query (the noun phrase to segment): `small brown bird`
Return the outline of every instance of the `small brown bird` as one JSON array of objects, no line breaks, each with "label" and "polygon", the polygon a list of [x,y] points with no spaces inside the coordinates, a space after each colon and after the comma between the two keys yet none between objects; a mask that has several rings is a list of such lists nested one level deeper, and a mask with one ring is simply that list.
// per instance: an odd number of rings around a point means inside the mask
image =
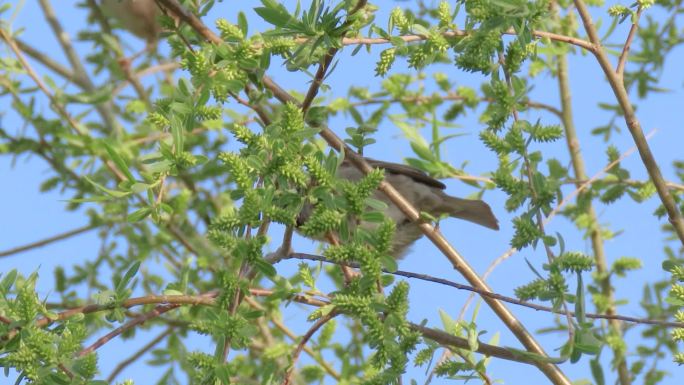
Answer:
[{"label": "small brown bird", "polygon": [[101,3],[103,11],[106,15],[112,17],[118,21],[122,27],[137,36],[146,40],[148,47],[156,46],[157,41],[162,29],[157,19],[161,12],[155,1],[156,0],[102,0]]},{"label": "small brown bird", "polygon": [[[417,210],[425,212],[437,217],[445,214],[457,218],[466,220],[497,231],[499,227],[497,220],[488,204],[483,201],[457,198],[444,193],[446,186],[441,182],[429,176],[421,170],[410,166],[365,158],[371,167],[380,168],[385,171],[385,177]],[[388,205],[385,215],[396,223],[396,229],[391,251],[396,258],[401,258],[407,252],[409,247],[423,235],[417,223],[413,222],[380,191],[376,191],[372,196]],[[339,177],[354,181],[361,179],[364,175],[346,159],[339,168],[337,173]],[[311,214],[313,207],[307,205],[299,215],[298,224],[303,225]],[[371,229],[377,226],[377,223],[363,222],[359,226]]]}]

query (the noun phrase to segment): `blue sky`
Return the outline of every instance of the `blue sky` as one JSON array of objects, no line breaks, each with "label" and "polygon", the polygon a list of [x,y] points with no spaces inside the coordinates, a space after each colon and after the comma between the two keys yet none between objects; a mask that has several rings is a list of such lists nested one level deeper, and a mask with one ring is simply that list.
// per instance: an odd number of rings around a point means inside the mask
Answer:
[{"label": "blue sky", "polygon": [[[0,156],[0,176],[3,186],[0,202],[0,251],[87,224],[84,211],[68,212],[64,210],[66,197],[58,192],[40,193],[38,187],[48,174],[49,166],[36,157],[13,159]],[[621,234],[605,243],[609,262],[621,256],[637,257],[643,261],[644,269],[629,274],[628,279],[615,279],[617,299],[630,299],[630,304],[619,308],[620,315],[645,316],[638,305],[644,283],[668,277],[659,267],[663,259],[663,233],[658,229],[666,222],[651,215],[659,201],[655,196],[640,206],[627,199],[609,206],[597,205],[600,221]],[[661,77],[663,86],[672,92],[651,95],[648,100],[638,102],[637,113],[645,132],[658,130],[649,143],[667,179],[676,180],[671,166],[674,159],[682,159],[681,145],[684,141],[683,120],[684,51],[680,48],[671,54]],[[576,124],[589,175],[594,175],[607,164],[602,138],[590,135],[592,129],[605,123],[610,115],[596,107],[597,102],[613,102],[613,95],[594,58],[585,54],[570,57],[570,73]],[[513,231],[509,220],[514,216],[504,210],[504,193],[491,190],[484,195],[501,222],[501,231],[495,232],[461,221],[448,220],[441,223],[441,230],[478,272],[483,273],[491,262],[507,250]],[[40,274],[39,293],[49,298],[53,284],[52,269],[59,264],[70,265],[96,257],[100,244],[95,231],[74,238],[0,260],[0,272],[15,268],[27,274],[37,270]],[[427,318],[429,325],[440,326],[438,308],[456,316],[468,293],[411,280],[411,309],[409,317],[415,323]],[[468,171],[474,174],[493,170],[497,159],[478,141],[477,134],[482,127],[473,112],[457,122],[462,126],[454,131],[467,135],[452,140],[445,148],[445,157],[457,165],[469,160]],[[340,53],[340,63],[328,80],[332,90],[326,97],[345,97],[349,84],[368,85],[373,90],[379,89],[380,79],[374,78],[375,62],[382,47],[374,47],[369,54],[362,50],[350,60],[351,48]],[[499,265],[488,280],[496,292],[511,296],[515,287],[535,279],[524,259],[539,268],[547,259],[542,250],[525,249]],[[37,2],[28,0],[14,21],[13,29],[26,28],[24,39],[67,64],[43,17]],[[400,264],[401,269],[447,278],[463,283],[448,261],[424,238]],[[374,158],[399,162],[412,152],[399,129],[386,120],[379,129],[378,145],[368,148],[366,154]],[[516,384],[523,378],[529,383],[545,383],[542,373],[532,367],[493,359],[489,371],[492,377]],[[152,338],[153,334],[140,333],[134,342],[117,340],[105,346],[99,353],[104,377],[126,355]],[[206,21],[210,25],[219,15],[234,21],[237,7],[246,11],[252,32],[266,29],[251,10],[257,3],[248,1],[238,3],[226,1],[218,4]],[[497,331],[502,331],[500,344],[518,347],[517,341],[485,306],[480,306],[477,322],[479,329],[489,331],[482,339],[486,341]],[[590,252],[591,246],[565,219],[556,218],[547,227],[548,233],[563,232],[568,250]],[[535,81],[531,99],[559,106],[556,81],[547,75],[540,75]],[[85,13],[69,3],[56,8],[59,18],[72,37],[85,23]],[[274,64],[270,75],[286,88],[303,92],[308,85],[306,79]],[[552,316],[509,305],[531,331],[552,325]],[[1,97],[0,104],[0,123],[4,129],[14,132],[24,129],[16,114],[8,110],[9,98]],[[118,378],[131,378],[141,385],[158,377],[159,371],[134,364]],[[477,87],[485,78],[461,72],[453,66],[437,66],[460,85]],[[301,334],[308,329],[305,311],[291,307],[285,311],[284,322]],[[588,359],[574,365],[565,364],[561,367],[573,380],[590,379]],[[539,147],[546,157],[557,157],[564,165],[569,163],[564,142]],[[622,121],[618,121],[621,132],[609,141],[623,153],[634,145]],[[646,174],[638,155],[634,154],[622,162],[635,179],[645,180]],[[549,334],[538,337],[550,354],[564,342],[563,334]],[[377,1],[381,9],[376,20],[384,26],[390,9],[396,5],[405,6],[407,2]],[[453,195],[464,196],[475,191],[458,181],[449,180],[447,191]],[[540,117],[544,123],[558,123],[553,116],[532,110],[524,116],[533,122]],[[342,136],[350,120],[340,116],[329,124]],[[414,378],[421,384],[425,379],[424,368],[410,368],[404,380]],[[317,245],[305,239],[296,239],[295,250],[312,252]],[[669,357],[662,364],[674,373],[662,383],[675,384],[679,369],[669,363]],[[640,326],[629,331],[627,337],[631,347],[640,341]],[[285,272],[296,270],[297,261],[286,261],[279,266]],[[390,73],[404,72],[406,65],[399,59]],[[196,338],[191,343],[194,347],[207,349],[206,340]],[[626,28],[622,25],[613,36],[618,42],[625,36]],[[52,114],[46,101],[38,100],[38,106],[48,114]],[[76,44],[79,53],[86,54],[90,48],[88,44]],[[605,369],[610,367],[607,348],[602,355]],[[615,375],[607,373],[608,384],[613,381]],[[4,45],[2,56],[8,53]],[[652,17],[663,17],[656,12]]]}]

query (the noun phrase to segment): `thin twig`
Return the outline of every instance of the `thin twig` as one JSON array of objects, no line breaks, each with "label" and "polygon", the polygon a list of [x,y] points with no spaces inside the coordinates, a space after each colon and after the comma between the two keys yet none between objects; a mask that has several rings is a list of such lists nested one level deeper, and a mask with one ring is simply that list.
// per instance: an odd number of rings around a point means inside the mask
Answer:
[{"label": "thin twig", "polygon": [[[611,162],[604,168],[578,187],[571,193],[564,197],[564,198],[551,212],[544,221],[545,224],[549,222],[562,208],[584,190],[594,183],[605,173],[613,167],[618,164],[637,150],[637,146],[633,146],[622,154],[619,158],[612,162]],[[655,129],[645,136],[645,140],[648,140],[658,131]]]},{"label": "thin twig", "polygon": [[[119,306],[125,308],[147,304],[164,304],[161,306],[182,305],[188,305],[195,306],[199,305],[210,306],[215,305],[215,297],[219,292],[210,292],[201,295],[157,296],[153,295],[126,300]],[[457,337],[442,331],[411,323],[411,329],[418,331],[426,337],[446,346],[452,346],[470,350],[468,339]],[[536,365],[541,365],[534,358],[516,353],[514,349],[509,349],[479,342],[478,347],[475,351],[482,354],[508,360]],[[58,319],[66,319],[77,314],[87,314],[111,309],[111,306],[99,305],[89,305],[58,314],[56,319],[51,320],[45,319],[38,320],[35,325],[39,327],[43,327]],[[293,295],[290,299],[295,302],[318,307],[330,305],[330,302],[318,300],[305,295]],[[252,296],[272,296],[273,290],[253,288],[249,290]],[[18,327],[4,336],[0,337],[0,341],[7,341],[16,335]],[[141,314],[137,316],[142,318],[146,314]]]},{"label": "thin twig", "polygon": [[48,245],[48,244],[62,240],[87,232],[94,229],[100,227],[96,225],[87,225],[62,233],[37,241],[10,249],[4,251],[0,251],[0,257],[5,257],[27,251],[32,249],[37,248]]},{"label": "thin twig", "polygon": [[157,306],[152,310],[137,317],[108,333],[94,342],[94,343],[78,352],[76,357],[81,357],[93,352],[97,349],[126,331],[131,329],[149,320],[157,317],[169,311],[182,306],[179,304],[166,304]]},{"label": "thin twig", "polygon": [[143,355],[148,351],[154,347],[167,337],[173,331],[173,327],[168,327],[167,329],[138,350],[128,358],[118,364],[107,378],[107,382],[109,383],[113,382],[117,375],[122,371],[128,366],[136,361]]},{"label": "thin twig", "polygon": [[[441,278],[428,275],[399,270],[393,271],[382,269],[384,273],[436,283],[462,290],[473,292],[483,296],[493,298],[505,302],[539,311],[563,315],[569,314],[575,317],[575,313],[571,311],[567,312],[558,310],[552,307],[535,304],[493,292],[479,289],[469,285],[465,285]],[[684,327],[684,323],[680,322],[655,320],[646,318],[641,318],[617,315],[586,313],[587,318],[595,319],[618,320],[638,324],[656,325],[666,327]],[[292,253],[284,259],[296,259],[317,261],[339,265],[345,265],[356,268],[360,266],[356,263],[342,263],[333,261],[318,255],[303,253]]]},{"label": "thin twig", "polygon": [[622,51],[619,57],[617,66],[616,73],[618,77],[623,78],[625,66],[627,61],[632,42],[636,34],[638,27],[639,20],[643,10],[639,5],[633,21]]},{"label": "thin twig", "polygon": [[77,76],[69,69],[55,61],[46,54],[39,51],[21,39],[15,38],[15,41],[18,47],[29,56],[62,77],[78,86],[82,89],[87,89],[89,85],[87,82],[84,82],[83,77]]},{"label": "thin twig", "polygon": [[286,373],[281,385],[289,385],[299,357],[304,347],[315,333],[319,329],[326,323],[335,317],[337,314],[334,310],[317,320],[305,334],[303,335],[301,340],[292,354],[292,360],[290,369]]},{"label": "thin twig", "polygon": [[[430,96],[424,96],[420,95],[386,99],[382,98],[372,98],[351,103],[349,105],[354,107],[374,104],[393,103],[407,103],[422,104],[437,100],[450,101],[460,101],[468,99],[464,96],[451,92],[442,95],[438,94]],[[532,108],[545,110],[559,117],[562,115],[561,111],[557,108],[544,103],[532,101],[528,101],[525,103],[528,107]],[[492,102],[494,99],[485,97],[476,99],[477,101],[488,102]]]},{"label": "thin twig", "polygon": [[80,124],[75,121],[68,113],[64,107],[59,103],[47,87],[38,76],[30,64],[25,58],[21,51],[16,44],[13,39],[4,29],[0,29],[0,38],[5,41],[14,53],[24,69],[31,78],[41,90],[48,98],[50,100],[51,104],[63,118],[65,118],[74,131],[80,135],[84,134]]},{"label": "thin twig", "polygon": [[[340,374],[327,362],[322,358],[320,354],[316,352],[308,346],[305,345],[303,350],[332,377],[339,382],[341,378]],[[284,334],[294,341],[297,337],[288,327],[275,317],[271,317],[271,322]],[[246,296],[245,300],[249,305],[258,310],[264,311],[266,309],[252,298]]]},{"label": "thin twig", "polygon": [[[535,30],[531,32],[533,36],[540,38],[547,38],[554,41],[562,42],[577,46],[593,52],[594,46],[590,42],[577,38],[539,30]],[[355,45],[364,44],[368,45],[383,44],[391,43],[391,40],[383,38],[345,38],[341,41],[343,45]],[[393,36],[392,39],[398,38],[407,43],[428,40],[427,36],[415,34],[416,35],[409,35]],[[453,30],[442,33],[442,36],[447,38],[456,37],[463,37],[473,34],[475,30],[471,31],[461,30]],[[518,34],[512,29],[502,33],[502,35],[516,35]],[[308,42],[309,39],[297,39],[296,41],[300,44]]]},{"label": "thin twig", "polygon": [[[49,0],[39,0],[43,13],[51,28],[55,37],[59,43],[74,71],[74,76],[80,79],[79,84],[83,85],[86,92],[95,92],[95,87],[92,81],[88,76],[86,71],[68,35],[61,25]],[[110,104],[94,105],[105,122],[108,132],[119,128],[111,108]]]}]

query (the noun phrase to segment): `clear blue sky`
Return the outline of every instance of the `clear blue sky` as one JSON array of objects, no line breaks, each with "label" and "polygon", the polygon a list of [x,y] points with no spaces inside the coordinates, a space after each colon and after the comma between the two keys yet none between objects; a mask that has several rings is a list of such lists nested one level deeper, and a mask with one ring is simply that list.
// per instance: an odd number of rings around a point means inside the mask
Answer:
[{"label": "clear blue sky", "polygon": [[[0,177],[3,187],[0,202],[0,250],[38,240],[86,224],[85,211],[65,212],[64,195],[58,192],[40,193],[38,187],[48,174],[49,166],[36,157],[13,159],[0,156]],[[610,206],[598,205],[600,220],[622,234],[606,243],[609,262],[620,256],[638,257],[644,262],[644,268],[629,275],[628,281],[617,279],[617,299],[630,299],[630,304],[619,308],[619,313],[631,316],[645,316],[638,305],[644,283],[667,277],[660,267],[663,257],[663,235],[658,228],[666,222],[651,215],[658,203],[655,197],[640,206],[626,199]],[[683,118],[684,51],[680,48],[669,59],[662,76],[662,85],[673,92],[653,95],[638,104],[638,116],[645,131],[659,130],[649,143],[667,179],[675,180],[671,165],[673,160],[683,158],[680,143],[684,143]],[[595,106],[599,102],[613,102],[613,96],[592,56],[573,56],[570,63],[575,119],[589,175],[593,175],[607,164],[602,138],[590,136],[591,129],[606,123],[609,115]],[[495,232],[460,221],[448,220],[441,224],[442,231],[478,272],[484,272],[490,263],[508,249],[512,231],[509,214],[503,209],[504,193],[493,191],[484,195],[501,221],[501,231]],[[50,297],[53,284],[52,269],[59,264],[70,265],[96,257],[100,244],[95,231],[65,241],[0,260],[0,272],[15,268],[27,274],[37,270],[40,274],[39,291],[42,296]],[[411,307],[409,318],[417,323],[426,318],[431,326],[440,326],[438,308],[456,316],[468,294],[411,280]],[[496,160],[477,139],[480,128],[476,113],[458,121],[461,127],[455,131],[468,135],[450,141],[445,156],[456,165],[469,160],[468,172],[477,174],[494,168]],[[374,47],[370,55],[363,50],[349,61],[350,48],[340,54],[340,64],[328,79],[333,91],[328,96],[345,97],[349,84],[368,85],[376,91],[380,80],[374,77],[374,67],[380,48]],[[511,296],[514,288],[535,278],[523,259],[539,267],[547,259],[541,250],[527,249],[501,264],[488,280],[496,292]],[[43,18],[37,2],[28,0],[13,24],[15,30],[26,27],[24,39],[66,64],[63,54]],[[401,269],[437,276],[463,282],[445,258],[427,241],[421,240],[400,264]],[[386,120],[379,131],[378,144],[366,150],[374,158],[399,162],[411,153],[398,128]],[[543,376],[533,367],[493,360],[489,372],[492,378],[501,378],[514,385],[524,378],[527,383],[545,383]],[[133,342],[114,341],[99,351],[101,368],[105,377],[121,358],[153,337],[151,333],[140,333]],[[225,2],[218,4],[207,20],[207,25],[220,15],[234,21],[237,8],[244,9],[250,19],[250,32],[265,29],[251,10],[256,2]],[[549,233],[561,232],[566,237],[567,249],[590,252],[591,246],[565,219],[557,218],[546,228]],[[501,345],[520,346],[490,311],[482,305],[477,322],[479,329],[489,331],[482,339],[486,341],[496,331],[502,331]],[[73,38],[86,21],[84,11],[73,7],[73,2],[54,3],[62,23]],[[542,74],[536,81],[532,99],[559,107],[556,80]],[[285,87],[302,92],[307,86],[307,80],[273,64],[270,74]],[[515,314],[532,330],[550,326],[552,316],[511,306]],[[0,124],[11,133],[22,130],[22,122],[9,110],[9,98],[1,97],[0,102]],[[157,378],[159,371],[135,365],[128,368],[118,379],[131,378],[141,385]],[[284,321],[301,334],[307,329],[306,312],[293,307],[286,309]],[[477,87],[483,78],[464,73],[451,66],[437,66],[460,84]],[[587,358],[579,364],[562,364],[562,369],[574,380],[591,379]],[[563,141],[541,147],[546,157],[558,157],[565,164],[569,163]],[[611,143],[624,152],[634,145],[622,121],[618,121],[623,133],[612,136]],[[635,179],[646,179],[646,174],[636,153],[623,162]],[[553,334],[538,337],[550,354],[564,342],[565,335]],[[383,26],[391,8],[397,5],[408,6],[408,2],[377,1],[381,9],[376,20]],[[446,181],[450,194],[464,196],[474,191],[458,181]],[[420,384],[425,380],[424,368],[410,368],[404,380],[415,378]],[[531,110],[526,117],[533,121],[539,118],[548,123],[557,123],[554,117]],[[635,327],[626,334],[631,348],[640,340],[640,327]],[[330,123],[341,136],[349,121],[339,118]],[[299,239],[294,248],[303,251],[316,249],[312,242]],[[675,384],[679,368],[665,362],[673,374],[662,383]],[[198,348],[211,351],[202,338],[191,343]],[[399,59],[391,73],[402,72],[407,67]],[[38,100],[39,108],[51,115],[46,100]],[[279,265],[291,272],[296,266],[296,260]],[[78,44],[77,49],[83,54],[90,52],[88,45]],[[602,356],[606,368],[610,367],[607,349]],[[614,37],[626,36],[624,26],[615,33]],[[612,383],[615,375],[607,373],[607,383]],[[2,55],[8,54],[4,45]],[[663,17],[655,12],[652,17]]]}]

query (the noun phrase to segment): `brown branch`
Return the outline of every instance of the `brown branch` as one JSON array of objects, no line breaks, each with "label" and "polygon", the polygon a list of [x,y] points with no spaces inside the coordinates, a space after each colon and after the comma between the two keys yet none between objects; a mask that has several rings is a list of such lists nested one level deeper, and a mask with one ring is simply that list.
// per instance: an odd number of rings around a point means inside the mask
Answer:
[{"label": "brown branch", "polygon": [[[561,120],[564,128],[567,146],[571,159],[575,177],[579,180],[575,182],[576,189],[581,189],[584,182],[578,182],[588,178],[583,157],[581,152],[579,140],[573,118],[572,101],[570,88],[569,69],[566,53],[560,53],[557,58],[557,70],[562,113]],[[598,220],[598,216],[590,198],[586,206],[586,212],[592,224],[588,231],[594,253],[594,258],[597,274],[600,278],[599,286],[607,301],[606,314],[614,317],[617,313],[609,269],[607,265],[603,237]],[[623,353],[620,348],[612,346],[612,349],[621,385],[629,385],[631,381],[628,366]],[[618,73],[626,58],[633,35],[636,29],[634,24],[618,64]],[[608,323],[612,332],[621,337],[622,333],[621,323],[616,319],[610,319]],[[553,3],[553,17],[558,23],[560,18],[556,4]]]},{"label": "brown branch", "polygon": [[[211,306],[215,305],[215,297],[219,293],[214,291],[199,295],[158,296],[154,295],[128,299],[118,307],[127,308],[139,305],[152,304],[164,304],[160,306],[198,305]],[[425,337],[444,345],[457,347],[470,350],[468,339],[454,336],[445,332],[415,324],[410,324],[411,329],[418,331]],[[480,342],[475,351],[485,355],[518,362],[539,365],[538,361],[509,349]],[[44,327],[57,320],[64,320],[77,314],[86,314],[113,309],[111,305],[88,305],[63,312],[58,314],[50,320],[45,318],[36,321],[35,326]],[[330,302],[315,299],[305,295],[297,294],[290,297],[292,301],[317,307],[328,306]],[[249,293],[254,296],[271,296],[274,292],[267,289],[251,288]],[[18,328],[4,336],[0,337],[0,341],[7,341],[17,334]],[[136,317],[145,317],[148,313],[143,313]]]},{"label": "brown branch", "polygon": [[[539,38],[547,38],[554,41],[563,42],[583,48],[591,52],[594,50],[594,45],[587,41],[577,38],[539,30],[533,30],[532,35]],[[343,45],[352,45],[365,44],[369,45],[384,44],[390,43],[390,39],[380,38],[345,38],[341,41]],[[429,37],[422,35],[402,35],[392,37],[392,39],[398,38],[407,43],[427,40]],[[463,37],[471,34],[475,31],[457,30],[443,32],[442,37]],[[515,31],[511,29],[502,33],[502,35],[516,35]],[[306,43],[309,39],[302,38],[295,41],[299,44]]]},{"label": "brown branch", "polygon": [[[592,184],[596,182],[603,174],[625,159],[637,150],[637,146],[634,146],[626,151],[617,159],[609,164],[589,179],[584,182],[571,193],[564,197],[564,198],[552,211],[545,219],[545,223],[548,223],[560,210],[564,206],[578,195]],[[651,138],[656,132],[656,130],[652,130],[645,138],[646,141]]]},{"label": "brown branch", "polygon": [[292,354],[292,360],[290,369],[286,373],[284,378],[281,385],[289,385],[291,382],[292,375],[295,369],[296,364],[301,353],[304,347],[316,332],[319,329],[326,323],[336,316],[338,314],[334,311],[331,312],[322,317],[315,322],[311,327],[303,336],[301,340]]},{"label": "brown branch", "polygon": [[[74,70],[74,76],[80,78],[78,84],[82,85],[84,90],[88,92],[95,92],[95,87],[92,81],[88,76],[86,71],[68,35],[62,27],[49,0],[38,0],[43,11],[45,17],[69,62]],[[105,122],[106,126],[109,131],[119,128],[111,108],[110,104],[94,105]]]},{"label": "brown branch", "polygon": [[86,90],[89,86],[88,82],[84,82],[83,77],[77,76],[69,69],[54,60],[44,53],[39,51],[21,39],[15,38],[15,41],[20,50],[49,69],[69,81],[74,83],[82,89]]},{"label": "brown branch", "polygon": [[638,24],[643,10],[641,6],[639,6],[636,13],[622,51],[619,57],[616,72],[617,76],[622,79],[624,74],[624,70],[634,37],[638,28]]},{"label": "brown branch", "polygon": [[[566,311],[561,311],[551,307],[536,304],[499,294],[494,292],[481,290],[472,286],[460,284],[452,281],[424,274],[398,270],[392,271],[385,269],[381,269],[384,273],[436,283],[457,289],[476,293],[482,296],[490,297],[505,302],[539,311],[562,315],[566,315]],[[618,320],[638,324],[658,325],[659,326],[677,328],[684,328],[684,322],[664,321],[645,318],[640,318],[625,316],[614,314],[604,314],[586,313],[584,317],[594,319]],[[283,259],[292,259],[309,260],[322,262],[339,265],[345,265],[350,267],[359,268],[358,263],[343,263],[330,260],[322,256],[304,253],[292,253]],[[575,312],[569,311],[570,315],[575,316]]]},{"label": "brown branch", "polygon": [[637,117],[621,78],[615,72],[603,48],[596,28],[593,23],[590,13],[585,3],[581,0],[573,0],[590,40],[596,48],[593,53],[607,78],[619,104],[624,114],[625,122],[633,138],[645,167],[656,188],[659,196],[669,216],[669,220],[682,244],[684,246],[684,221],[663,177],[657,162],[648,144],[640,123]]},{"label": "brown branch", "polygon": [[97,228],[100,226],[92,225],[87,225],[62,233],[37,241],[21,246],[20,246],[3,251],[0,251],[0,257],[6,257],[15,254],[27,251],[32,249],[41,247],[49,244],[55,242],[69,238],[89,231]]},{"label": "brown branch", "polygon": [[81,357],[93,352],[97,349],[118,336],[126,331],[131,329],[147,321],[176,308],[180,307],[180,304],[166,304],[157,306],[152,310],[137,317],[100,338],[88,347],[83,349],[77,353],[77,357]]},{"label": "brown branch", "polygon": [[[541,358],[537,359],[517,352],[513,349],[478,342],[478,346],[474,351],[483,355],[521,363],[534,365],[542,369],[541,366],[554,362],[559,363],[564,361],[564,359]],[[473,351],[468,341],[466,338],[458,337],[446,332],[413,323],[409,323],[410,328],[421,333],[424,337],[432,340],[442,345],[464,349],[468,351]]]},{"label": "brown branch", "polygon": [[66,110],[56,99],[39,77],[30,64],[26,59],[19,48],[16,44],[13,39],[4,29],[0,29],[0,38],[5,41],[16,56],[22,66],[29,76],[47,97],[50,101],[54,109],[60,114],[79,135],[83,135],[83,132],[79,124],[70,116]]},{"label": "brown branch", "polygon": [[[465,97],[452,92],[443,95],[423,96],[419,95],[406,97],[386,99],[380,98],[375,98],[364,100],[358,102],[350,103],[350,106],[361,106],[373,104],[392,103],[412,103],[421,104],[437,100],[459,101],[467,99]],[[528,107],[532,108],[545,110],[555,115],[560,118],[562,114],[559,109],[550,105],[540,102],[528,101],[525,103]],[[493,98],[479,98],[478,101],[493,102]]]},{"label": "brown branch", "polygon": [[143,355],[158,344],[164,339],[172,333],[173,329],[172,327],[168,327],[167,329],[145,345],[133,354],[128,358],[118,364],[110,374],[107,378],[107,383],[112,383],[118,374],[122,371],[128,366],[136,361]]},{"label": "brown branch", "polygon": [[[303,350],[332,377],[339,382],[341,378],[340,374],[327,362],[322,358],[320,354],[316,352],[308,346],[304,345]],[[271,317],[271,322],[284,334],[294,341],[298,338],[288,327],[275,317]],[[258,310],[264,311],[266,309],[252,298],[246,296],[245,300],[249,305]]]}]

